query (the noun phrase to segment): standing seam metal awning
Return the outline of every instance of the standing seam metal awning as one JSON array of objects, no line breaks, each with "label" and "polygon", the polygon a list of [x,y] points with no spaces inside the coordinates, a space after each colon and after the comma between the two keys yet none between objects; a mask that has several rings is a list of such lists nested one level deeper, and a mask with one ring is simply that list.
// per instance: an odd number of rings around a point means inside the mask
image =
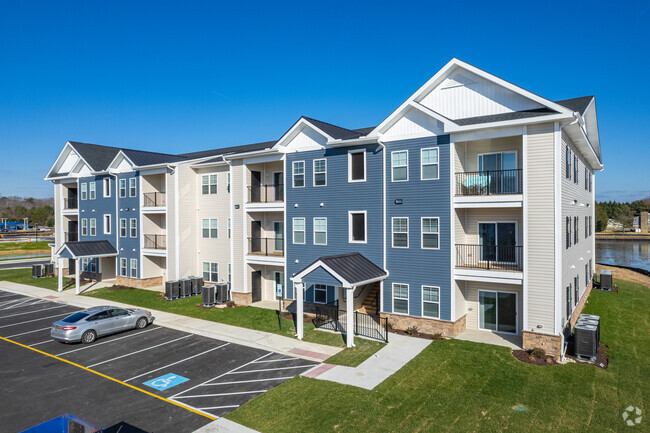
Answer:
[{"label": "standing seam metal awning", "polygon": [[55,255],[59,257],[75,259],[83,258],[108,257],[113,257],[119,255],[116,249],[109,241],[103,240],[98,241],[91,241],[69,242],[64,243]]},{"label": "standing seam metal awning", "polygon": [[321,267],[337,279],[342,282],[343,286],[350,288],[355,286],[385,279],[389,273],[379,267],[360,253],[359,252],[345,254],[321,257],[297,273],[291,280],[295,282],[302,282],[305,277],[317,268]]}]

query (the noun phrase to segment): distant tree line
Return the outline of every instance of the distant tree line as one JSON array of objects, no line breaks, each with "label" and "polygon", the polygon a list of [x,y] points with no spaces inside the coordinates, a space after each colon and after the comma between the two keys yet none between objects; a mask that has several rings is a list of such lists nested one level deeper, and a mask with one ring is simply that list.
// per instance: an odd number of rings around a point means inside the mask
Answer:
[{"label": "distant tree line", "polygon": [[631,228],[633,225],[634,217],[639,215],[644,211],[650,212],[650,196],[648,198],[631,202],[618,202],[614,201],[600,202],[596,202],[595,217],[596,231],[605,231],[609,219],[615,220],[622,224],[624,229]]},{"label": "distant tree line", "polygon": [[6,218],[10,221],[18,221],[22,222],[24,218],[29,218],[29,225],[38,224],[53,227],[54,223],[54,210],[53,205],[54,203],[52,198],[39,199],[30,197],[28,198],[13,196],[8,197],[0,196],[0,217]]}]

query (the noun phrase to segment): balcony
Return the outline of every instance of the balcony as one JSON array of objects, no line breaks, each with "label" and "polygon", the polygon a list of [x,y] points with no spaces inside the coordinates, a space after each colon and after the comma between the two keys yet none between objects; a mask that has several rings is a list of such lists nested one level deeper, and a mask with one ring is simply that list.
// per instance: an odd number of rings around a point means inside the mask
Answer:
[{"label": "balcony", "polygon": [[497,207],[523,207],[523,178],[521,169],[510,169],[508,170],[497,170],[456,173],[454,207],[459,208],[486,207],[486,206]]},{"label": "balcony", "polygon": [[271,185],[249,186],[248,189],[248,203],[281,203],[284,199],[284,186],[281,184],[277,185]]},{"label": "balcony", "polygon": [[166,194],[163,192],[149,192],[147,193],[143,193],[143,207],[147,207],[151,208],[158,207],[166,207]]},{"label": "balcony", "polygon": [[143,234],[144,241],[143,248],[150,250],[166,250],[166,235],[162,234]]},{"label": "balcony", "polygon": [[78,240],[78,233],[76,232],[65,232],[64,235],[64,242],[77,242]]},{"label": "balcony", "polygon": [[523,269],[523,247],[520,245],[513,246],[509,245],[484,245],[456,244],[456,268],[502,271],[512,271],[521,272]]},{"label": "balcony", "polygon": [[66,210],[77,210],[78,208],[78,199],[76,198],[64,198],[63,201],[63,209]]},{"label": "balcony", "polygon": [[268,238],[260,237],[248,237],[248,246],[246,259],[248,263],[263,264],[276,265],[280,265],[284,263],[284,239],[281,237],[272,237]]}]

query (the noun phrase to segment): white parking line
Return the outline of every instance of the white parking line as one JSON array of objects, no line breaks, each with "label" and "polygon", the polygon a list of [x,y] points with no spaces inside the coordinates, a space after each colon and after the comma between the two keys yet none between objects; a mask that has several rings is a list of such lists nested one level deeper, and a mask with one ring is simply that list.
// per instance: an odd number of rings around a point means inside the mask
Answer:
[{"label": "white parking line", "polygon": [[257,363],[266,363],[275,362],[286,361],[297,360],[300,358],[280,358],[282,359],[265,360],[254,362]]},{"label": "white parking line", "polygon": [[283,377],[267,379],[258,379],[252,380],[234,381],[227,382],[211,383],[205,383],[198,386],[213,386],[224,385],[237,384],[257,382],[275,381],[292,379],[295,376],[290,376],[286,377]]},{"label": "white parking line", "polygon": [[158,327],[135,333],[134,333],[107,341],[102,342],[91,345],[83,346],[83,347],[67,351],[56,355],[56,356],[60,356],[75,352],[82,350],[96,347],[105,344],[111,343],[115,341],[139,335],[148,332],[156,330],[162,327]]},{"label": "white parking line", "polygon": [[195,358],[204,354],[221,348],[226,346],[231,343],[226,343],[222,345],[205,351],[186,358],[180,360],[170,364],[155,369],[130,378],[123,381],[127,382],[132,380],[149,374],[154,372],[186,361]]},{"label": "white parking line", "polygon": [[0,326],[0,328],[10,327],[32,322],[56,317],[64,317],[68,315],[68,314],[63,315],[59,314],[59,315],[48,316],[30,320],[22,322],[15,323],[7,325]]},{"label": "white parking line", "polygon": [[177,397],[177,399],[208,397],[228,396],[229,395],[251,394],[262,393],[263,393],[269,390],[256,390],[254,391],[246,391],[227,393],[208,394],[198,395],[191,395],[189,396],[185,395]]},{"label": "white parking line", "polygon": [[52,342],[54,342],[54,340],[52,339],[49,340],[41,342],[28,345],[30,347],[31,347]]},{"label": "white parking line", "polygon": [[67,307],[69,307],[69,305],[61,305],[57,306],[43,309],[19,313],[7,316],[4,316],[0,317],[0,319],[4,319],[21,315],[29,314],[38,312],[43,311],[60,308]]},{"label": "white parking line", "polygon": [[149,350],[155,348],[175,342],[192,336],[195,334],[189,334],[173,340],[172,340],[156,345],[143,349],[110,359],[97,363],[87,366],[87,368],[91,368],[105,363],[110,362],[129,356]]},{"label": "white parking line", "polygon": [[[49,301],[39,300],[28,299],[26,300],[22,300],[21,302],[15,303],[11,305],[5,304],[0,310],[8,310],[21,307],[26,307],[44,303],[48,302]],[[19,301],[21,300],[16,300]]]},{"label": "white parking line", "polygon": [[305,365],[286,367],[281,367],[273,369],[247,370],[249,371],[236,371],[229,373],[232,374],[241,374],[257,372],[275,371],[280,370],[293,369],[307,367],[313,367],[317,365],[318,364],[312,364],[310,365]]},{"label": "white parking line", "polygon": [[237,408],[241,406],[239,405],[229,405],[225,406],[217,406],[211,407],[199,408],[198,410],[204,411],[205,410],[221,409],[230,408]]},{"label": "white parking line", "polygon": [[21,295],[13,293],[7,293],[0,295],[0,299],[2,299],[13,296],[17,296],[21,297],[24,295]]},{"label": "white parking line", "polygon": [[11,338],[24,335],[31,333],[38,332],[51,329],[51,325],[50,327],[44,328],[39,329],[25,332],[4,337],[5,338]]},{"label": "white parking line", "polygon": [[21,298],[17,298],[19,299],[13,299],[6,301],[4,301],[0,302],[0,306],[5,306],[9,305],[13,303],[17,303],[21,301],[26,301],[31,299],[27,298],[29,299]]}]

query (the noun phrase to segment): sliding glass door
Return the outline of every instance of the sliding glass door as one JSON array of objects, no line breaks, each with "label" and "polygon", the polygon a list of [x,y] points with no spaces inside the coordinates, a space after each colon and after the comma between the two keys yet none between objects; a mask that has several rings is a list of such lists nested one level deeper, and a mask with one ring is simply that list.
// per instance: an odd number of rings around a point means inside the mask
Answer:
[{"label": "sliding glass door", "polygon": [[516,259],[517,227],[515,222],[487,222],[480,223],[478,228],[480,251],[480,261],[489,261],[505,263],[515,263]]},{"label": "sliding glass door", "polygon": [[517,294],[508,292],[483,291],[479,291],[479,328],[481,329],[507,333],[517,333]]},{"label": "sliding glass door", "polygon": [[517,179],[518,175],[517,168],[517,156],[516,152],[505,152],[501,153],[478,154],[478,166],[480,172],[490,172],[488,180],[489,186],[489,190],[497,194],[511,194],[517,192],[517,188],[518,184]]}]

